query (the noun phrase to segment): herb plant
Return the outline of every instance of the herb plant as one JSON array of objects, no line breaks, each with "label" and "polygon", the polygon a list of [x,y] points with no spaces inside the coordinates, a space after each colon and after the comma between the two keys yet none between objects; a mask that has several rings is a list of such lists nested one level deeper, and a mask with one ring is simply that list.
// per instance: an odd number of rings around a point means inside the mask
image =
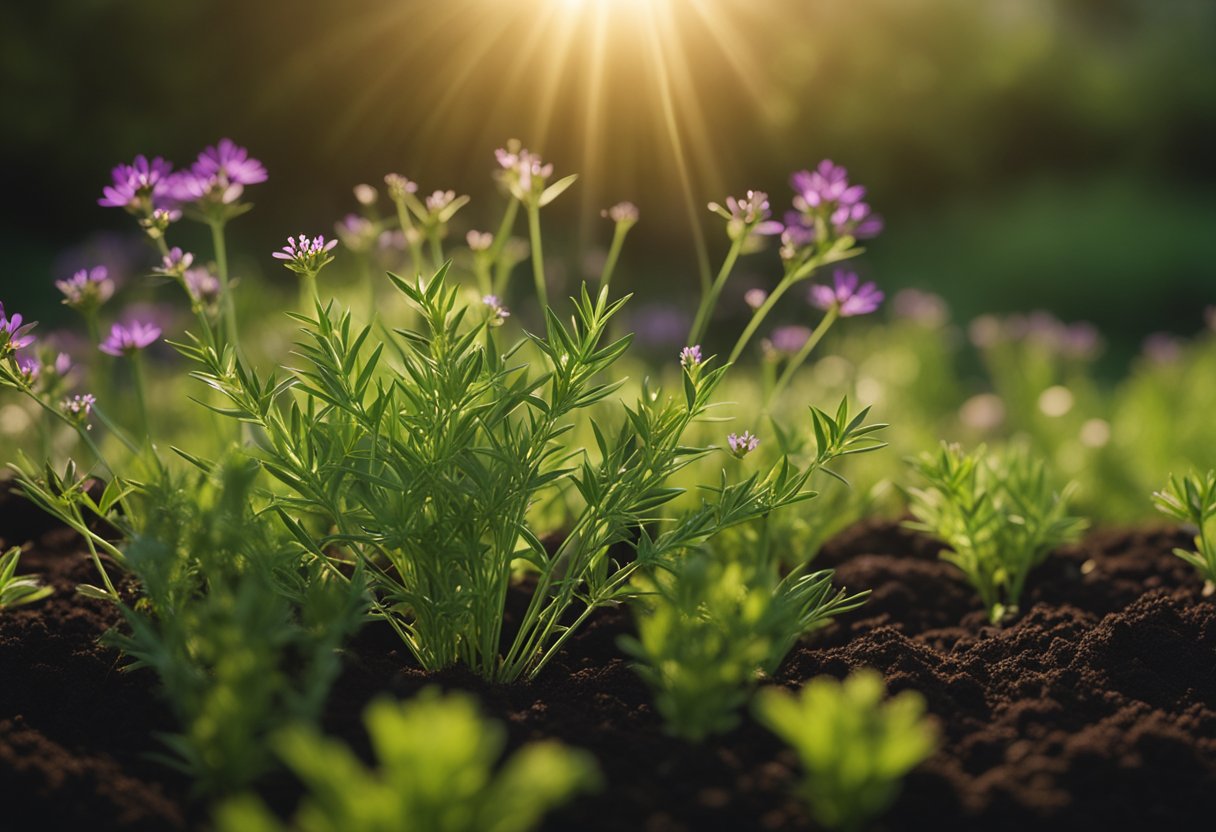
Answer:
[{"label": "herb plant", "polygon": [[1207,592],[1216,584],[1216,471],[1209,471],[1204,475],[1195,474],[1183,478],[1171,477],[1166,489],[1153,495],[1154,503],[1161,512],[1181,522],[1193,525],[1196,529],[1195,550],[1174,549],[1175,554],[1196,568],[1207,584]]},{"label": "herb plant", "polygon": [[858,830],[882,813],[893,801],[904,776],[934,752],[937,730],[925,714],[925,702],[917,692],[905,691],[884,702],[884,682],[877,671],[863,668],[841,682],[828,677],[814,678],[795,696],[773,687],[758,692],[753,709],[759,720],[794,748],[804,771],[801,791],[818,823],[831,830]]},{"label": "herb plant", "polygon": [[405,829],[432,832],[526,832],[536,827],[545,813],[578,793],[598,786],[598,773],[590,756],[549,741],[529,744],[498,766],[507,739],[501,726],[480,718],[474,701],[464,693],[442,696],[428,688],[411,701],[378,700],[368,707],[364,719],[379,767],[370,771],[347,747],[303,726],[287,727],[272,740],[275,751],[309,790],[291,825],[284,826],[257,798],[245,797],[222,806],[217,815],[218,832],[280,832],[288,828],[302,832],[394,832]]},{"label": "herb plant", "polygon": [[[362,622],[366,606],[361,572],[348,580],[336,578],[329,564],[301,547],[271,514],[251,511],[251,494],[259,469],[253,461],[237,453],[217,464],[209,474],[175,475],[159,465],[147,482],[108,489],[96,501],[85,488],[86,480],[53,476],[43,483],[20,471],[19,480],[27,496],[81,533],[94,554],[104,587],[81,586],[81,592],[116,602],[127,628],[110,632],[105,639],[131,659],[125,670],[153,669],[181,725],[181,733],[163,738],[170,753],[161,759],[191,775],[201,793],[222,794],[247,785],[272,763],[265,747],[266,736],[289,721],[315,718],[339,669],[337,650]],[[132,602],[117,592],[98,550],[139,581],[139,596]],[[123,539],[113,544],[93,528],[93,517],[117,525]],[[114,509],[121,499],[129,507],[125,516]]]},{"label": "herb plant", "polygon": [[[738,546],[746,541],[719,535],[693,555],[666,563],[662,574],[638,580],[648,592],[638,603],[638,638],[622,638],[622,646],[635,660],[635,667],[656,695],[656,705],[670,732],[695,742],[730,729],[738,722],[737,711],[747,700],[761,675],[773,673],[799,637],[862,603],[868,592],[851,595],[832,586],[833,570],[810,571],[805,560],[782,578],[766,532],[770,517],[760,518],[761,539],[756,546]],[[868,409],[851,418],[843,401],[834,418],[819,410],[812,411],[820,448],[802,477],[825,468],[835,458],[883,447],[872,435],[884,425],[864,425]],[[788,476],[789,461],[783,460],[768,476]],[[817,496],[804,490],[802,500]]]},{"label": "herb plant", "polygon": [[34,602],[47,597],[53,593],[53,588],[42,585],[36,575],[17,575],[16,571],[21,553],[20,547],[15,547],[0,556],[0,610]]},{"label": "herb plant", "polygon": [[1015,614],[1027,576],[1057,546],[1077,539],[1088,523],[1067,513],[1071,485],[1058,493],[1051,487],[1044,464],[1020,449],[991,455],[983,445],[969,454],[956,445],[944,443],[936,454],[926,453],[908,462],[925,483],[925,488],[908,488],[913,521],[906,526],[931,534],[949,547],[940,556],[960,569],[978,592],[993,624]]}]

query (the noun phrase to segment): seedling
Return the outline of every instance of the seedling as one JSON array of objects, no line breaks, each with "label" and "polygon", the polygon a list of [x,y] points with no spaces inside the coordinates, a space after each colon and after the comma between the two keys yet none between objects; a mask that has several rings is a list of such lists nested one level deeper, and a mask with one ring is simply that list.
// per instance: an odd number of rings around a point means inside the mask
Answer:
[{"label": "seedling", "polygon": [[570,750],[555,742],[532,743],[521,749],[495,770],[507,740],[501,725],[480,718],[474,701],[464,693],[442,696],[434,689],[426,689],[412,701],[378,700],[366,709],[364,720],[379,766],[370,770],[344,744],[321,736],[313,729],[297,725],[280,732],[271,744],[286,765],[309,789],[291,825],[283,825],[258,798],[246,797],[223,805],[217,815],[218,832],[389,832],[406,829],[433,832],[526,832],[537,827],[544,814],[580,792],[596,788],[599,780],[594,762],[586,752]]},{"label": "seedling", "polygon": [[830,830],[861,830],[867,822],[881,815],[895,799],[903,777],[932,754],[938,740],[935,725],[925,714],[925,700],[915,691],[905,691],[884,702],[883,678],[875,670],[857,670],[841,683],[829,677],[816,678],[805,685],[797,696],[771,687],[757,693],[754,707],[756,718],[793,747],[804,770],[801,791],[816,821]]},{"label": "seedling", "polygon": [[1194,552],[1178,548],[1173,550],[1175,554],[1196,568],[1206,583],[1205,594],[1211,594],[1216,584],[1216,471],[1209,471],[1204,475],[1194,474],[1184,478],[1171,477],[1166,489],[1153,495],[1154,503],[1160,511],[1181,522],[1193,525],[1196,529]]},{"label": "seedling", "polygon": [[937,454],[925,454],[908,462],[928,486],[908,489],[910,509],[916,520],[904,525],[933,535],[949,547],[940,556],[960,569],[978,592],[993,624],[1015,614],[1028,575],[1054,548],[1077,539],[1088,523],[1067,513],[1072,484],[1058,493],[1050,487],[1044,464],[1021,450],[992,455],[982,446],[967,454],[959,446],[944,443]]},{"label": "seedling", "polygon": [[35,602],[47,597],[53,593],[53,588],[42,585],[36,575],[17,575],[16,571],[21,553],[20,547],[14,547],[0,557],[0,610],[6,609]]}]

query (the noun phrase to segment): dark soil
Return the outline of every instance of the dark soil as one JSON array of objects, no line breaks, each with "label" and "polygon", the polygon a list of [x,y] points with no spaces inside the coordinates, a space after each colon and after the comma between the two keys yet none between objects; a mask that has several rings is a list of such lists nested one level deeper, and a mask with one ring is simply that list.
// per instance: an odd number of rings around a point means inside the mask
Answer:
[{"label": "dark soil", "polygon": [[[866,665],[881,670],[893,690],[920,690],[941,725],[942,748],[908,778],[900,798],[881,826],[890,830],[1069,830],[1184,827],[1216,817],[1216,607],[1191,569],[1169,552],[1188,538],[1169,529],[1094,532],[1082,545],[1061,550],[1031,577],[1021,617],[1002,628],[989,626],[973,594],[930,542],[886,522],[866,522],[832,540],[820,557],[850,589],[873,588],[868,604],[794,650],[774,682],[794,686],[821,673],[839,677]],[[536,683],[491,688],[461,670],[431,676],[415,668],[388,627],[367,627],[353,643],[325,715],[325,728],[367,753],[359,713],[375,695],[409,696],[430,684],[476,691],[486,713],[507,724],[512,745],[554,736],[596,754],[609,787],[550,816],[547,830],[786,830],[810,828],[804,808],[789,794],[798,773],[793,755],[749,718],[733,733],[696,748],[665,735],[645,689],[616,649],[616,639],[631,626],[626,611],[608,610],[595,617]],[[22,567],[43,573],[58,591],[46,602],[0,615],[0,827],[15,829],[170,830],[205,828],[206,807],[190,802],[188,782],[147,757],[159,749],[155,734],[174,727],[149,672],[120,673],[120,657],[94,640],[118,619],[107,605],[72,594],[75,583],[95,581],[90,564],[68,532],[30,519],[31,508],[0,501],[0,530],[21,530],[35,541]]]}]

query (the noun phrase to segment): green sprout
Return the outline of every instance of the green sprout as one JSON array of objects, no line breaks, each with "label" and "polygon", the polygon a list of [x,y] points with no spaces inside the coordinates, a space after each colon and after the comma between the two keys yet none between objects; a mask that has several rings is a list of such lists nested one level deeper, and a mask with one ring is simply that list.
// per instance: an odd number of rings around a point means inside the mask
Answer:
[{"label": "green sprout", "polygon": [[256,797],[243,797],[222,805],[217,814],[218,832],[394,832],[406,829],[433,832],[526,832],[537,827],[544,814],[580,792],[596,788],[600,779],[591,756],[550,741],[529,744],[495,768],[507,741],[501,725],[480,718],[474,699],[461,693],[442,696],[434,689],[426,689],[411,701],[377,700],[366,709],[364,720],[379,766],[371,771],[344,745],[301,725],[284,729],[272,741],[275,752],[309,790],[291,824],[285,826]]},{"label": "green sprout", "polygon": [[16,571],[21,553],[20,547],[14,547],[0,557],[0,610],[6,609],[35,602],[47,597],[53,593],[53,588],[41,585],[37,576],[31,575],[17,575]]},{"label": "green sprout", "polygon": [[905,523],[910,528],[931,534],[949,547],[940,556],[960,569],[979,594],[993,624],[1015,614],[1028,574],[1057,546],[1076,540],[1087,526],[1086,520],[1067,514],[1072,485],[1057,493],[1050,485],[1044,464],[1021,450],[991,455],[983,445],[968,454],[957,445],[944,443],[936,454],[926,453],[908,463],[925,482],[926,488],[909,488],[910,509],[916,521]]},{"label": "green sprout", "polygon": [[801,790],[817,823],[831,830],[858,830],[885,811],[895,799],[903,777],[933,753],[938,736],[932,720],[926,717],[924,697],[913,691],[905,691],[883,702],[884,684],[879,672],[863,668],[841,682],[825,676],[810,680],[797,696],[771,687],[757,693],[754,709],[757,719],[794,748],[804,772]]},{"label": "green sprout", "polygon": [[1197,530],[1194,540],[1195,550],[1174,549],[1174,553],[1188,563],[1194,566],[1209,587],[1216,585],[1216,471],[1209,470],[1204,476],[1196,474],[1180,479],[1172,475],[1166,489],[1153,495],[1154,504],[1163,513],[1181,522],[1193,525]]}]

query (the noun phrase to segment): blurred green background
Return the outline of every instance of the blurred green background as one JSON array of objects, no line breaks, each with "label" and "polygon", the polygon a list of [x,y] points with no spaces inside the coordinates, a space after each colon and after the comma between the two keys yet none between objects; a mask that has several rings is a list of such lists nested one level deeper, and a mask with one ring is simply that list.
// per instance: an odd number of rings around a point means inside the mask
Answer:
[{"label": "blurred green background", "polygon": [[[942,293],[963,320],[979,312],[1045,310],[1098,323],[1119,363],[1152,331],[1195,332],[1216,293],[1216,4],[1205,0],[502,0],[291,2],[59,0],[0,6],[5,202],[0,238],[6,256],[2,300],[43,321],[61,315],[51,280],[90,258],[139,270],[146,251],[96,234],[131,232],[131,218],[95,204],[112,164],[145,152],[187,164],[203,145],[230,135],[267,164],[272,180],[250,193],[258,209],[232,226],[235,247],[255,256],[239,268],[290,285],[268,254],[289,233],[326,231],[354,205],[350,186],[398,170],[430,189],[451,187],[475,197],[461,219],[475,227],[492,227],[501,205],[489,178],[493,148],[514,135],[583,181],[545,217],[574,275],[583,253],[607,240],[599,208],[628,197],[643,213],[618,275],[622,287],[642,288],[647,299],[691,297],[697,281],[690,220],[673,144],[673,124],[687,162],[688,186],[713,253],[725,244],[703,203],[752,187],[769,191],[778,212],[788,203],[787,174],[827,156],[847,166],[889,224],[861,265],[885,289],[914,286]],[[747,261],[761,285],[779,268],[772,255]]]}]

